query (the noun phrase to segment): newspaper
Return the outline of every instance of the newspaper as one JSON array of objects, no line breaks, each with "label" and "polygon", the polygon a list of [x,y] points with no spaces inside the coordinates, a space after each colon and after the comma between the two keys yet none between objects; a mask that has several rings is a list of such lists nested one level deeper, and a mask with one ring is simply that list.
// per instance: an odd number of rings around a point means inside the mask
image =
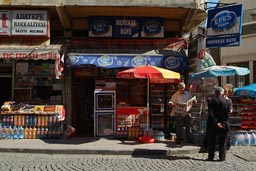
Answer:
[{"label": "newspaper", "polygon": [[190,110],[192,106],[194,101],[196,101],[196,96],[194,96],[185,103],[174,103],[174,106],[172,107],[171,116],[185,116],[189,110]]}]

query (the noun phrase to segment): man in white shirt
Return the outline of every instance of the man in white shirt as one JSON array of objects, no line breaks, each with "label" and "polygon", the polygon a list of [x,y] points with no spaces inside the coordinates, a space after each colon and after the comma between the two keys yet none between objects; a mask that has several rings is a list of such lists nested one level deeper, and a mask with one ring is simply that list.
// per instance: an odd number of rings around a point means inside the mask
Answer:
[{"label": "man in white shirt", "polygon": [[[186,141],[188,142],[192,142],[191,130],[190,126],[191,118],[191,114],[188,113],[184,116],[177,116],[176,119],[176,143],[178,146],[181,142],[183,138],[183,134],[184,128],[185,126],[186,137]],[[178,85],[178,91],[173,94],[169,102],[170,105],[174,107],[175,103],[186,103],[190,98],[191,100],[192,96],[188,91],[185,91],[186,86],[185,83],[181,82]]]}]

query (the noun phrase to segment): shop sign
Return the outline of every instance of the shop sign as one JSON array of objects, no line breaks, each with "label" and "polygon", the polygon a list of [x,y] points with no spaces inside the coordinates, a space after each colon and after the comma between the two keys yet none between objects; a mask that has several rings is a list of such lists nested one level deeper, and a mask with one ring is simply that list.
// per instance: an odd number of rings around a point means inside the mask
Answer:
[{"label": "shop sign", "polygon": [[114,30],[113,28],[114,34],[113,32],[114,37],[119,38],[132,38],[139,37],[139,21],[138,17],[115,17],[114,20]]},{"label": "shop sign", "polygon": [[208,11],[207,26],[207,30],[206,47],[209,48],[223,47],[232,46],[239,46],[240,44],[241,33],[242,23],[242,5],[240,4],[236,5],[218,8],[213,9]]},{"label": "shop sign", "polygon": [[47,36],[48,34],[48,15],[46,10],[13,10],[12,12],[12,16],[11,20],[12,32],[11,30],[12,35],[28,35]]},{"label": "shop sign", "polygon": [[10,11],[8,10],[0,10],[0,35],[10,35]]},{"label": "shop sign", "polygon": [[7,59],[36,59],[34,60],[38,59],[42,59],[44,60],[51,59],[56,59],[60,58],[59,54],[55,52],[35,52],[31,53],[27,52],[0,52],[0,58]]},{"label": "shop sign", "polygon": [[112,18],[106,17],[90,17],[89,20],[89,37],[112,37],[113,25],[113,23]]},{"label": "shop sign", "polygon": [[157,18],[151,17],[153,18],[142,18],[140,22],[141,26],[140,25],[141,31],[141,37],[148,37],[163,38],[164,36],[164,29],[163,24],[164,26],[164,22],[163,18]]}]

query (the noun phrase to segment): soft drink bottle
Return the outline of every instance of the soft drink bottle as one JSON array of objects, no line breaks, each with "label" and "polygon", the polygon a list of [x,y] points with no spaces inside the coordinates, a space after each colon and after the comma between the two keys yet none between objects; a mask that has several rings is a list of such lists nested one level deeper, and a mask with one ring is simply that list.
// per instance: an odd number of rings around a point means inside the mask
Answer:
[{"label": "soft drink bottle", "polygon": [[28,139],[28,127],[26,127],[24,131],[24,138],[27,139]]}]

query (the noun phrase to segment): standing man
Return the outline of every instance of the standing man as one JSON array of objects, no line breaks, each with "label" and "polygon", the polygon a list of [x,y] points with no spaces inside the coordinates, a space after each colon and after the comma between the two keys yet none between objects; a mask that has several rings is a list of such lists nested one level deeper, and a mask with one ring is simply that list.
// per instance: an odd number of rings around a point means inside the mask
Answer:
[{"label": "standing man", "polygon": [[[176,144],[179,145],[180,145],[181,142],[183,137],[183,127],[185,127],[186,137],[187,142],[191,142],[192,140],[190,124],[191,120],[191,114],[188,113],[184,116],[177,116],[176,119]],[[173,108],[175,105],[175,103],[186,103],[190,98],[191,100],[192,96],[188,91],[185,91],[186,86],[185,83],[181,82],[178,85],[178,91],[175,92],[172,96],[169,102],[169,103]]]},{"label": "standing man", "polygon": [[218,86],[215,90],[215,97],[214,97],[208,101],[208,112],[209,114],[207,123],[208,125],[208,137],[207,135],[208,141],[208,161],[213,161],[215,153],[216,140],[218,136],[219,152],[219,159],[220,161],[224,161],[226,156],[226,144],[227,134],[229,130],[228,120],[229,116],[230,108],[228,101],[223,97],[224,91],[224,89]]}]

